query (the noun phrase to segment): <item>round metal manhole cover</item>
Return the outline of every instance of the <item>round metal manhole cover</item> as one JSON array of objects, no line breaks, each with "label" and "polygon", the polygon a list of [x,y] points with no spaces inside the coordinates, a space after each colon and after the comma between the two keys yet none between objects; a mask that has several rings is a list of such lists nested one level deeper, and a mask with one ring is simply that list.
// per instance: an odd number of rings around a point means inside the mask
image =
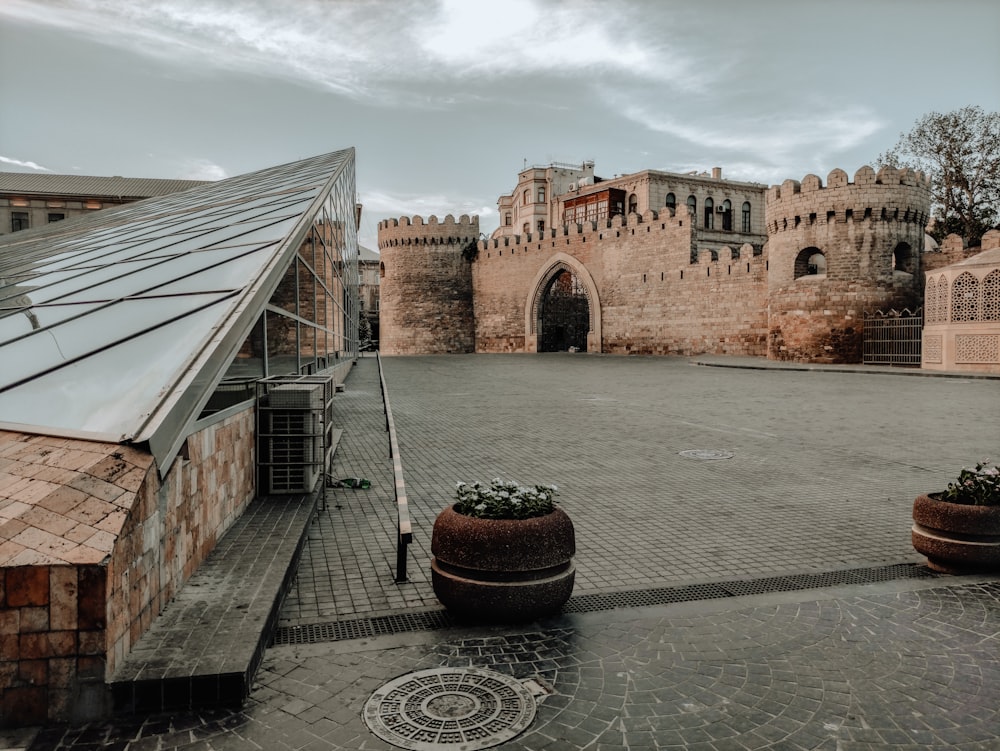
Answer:
[{"label": "round metal manhole cover", "polygon": [[728,459],[734,456],[734,452],[716,449],[693,449],[678,452],[680,455],[689,458],[703,460],[709,460]]},{"label": "round metal manhole cover", "polygon": [[516,736],[530,725],[535,715],[536,705],[532,692],[517,680],[496,672],[473,668],[440,668],[411,673],[392,680],[373,693],[364,707],[364,720],[374,734],[397,747],[418,751],[473,751],[498,745]]}]

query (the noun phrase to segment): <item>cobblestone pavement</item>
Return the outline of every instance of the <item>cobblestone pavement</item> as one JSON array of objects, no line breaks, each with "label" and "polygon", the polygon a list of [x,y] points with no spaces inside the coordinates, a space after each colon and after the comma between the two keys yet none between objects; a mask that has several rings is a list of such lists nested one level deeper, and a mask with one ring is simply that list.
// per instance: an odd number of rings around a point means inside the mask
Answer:
[{"label": "cobblestone pavement", "polygon": [[[1000,453],[1000,381],[821,371],[796,372],[697,367],[682,359],[558,355],[391,358],[385,364],[415,526],[407,583],[395,584],[394,502],[373,358],[362,358],[336,400],[344,431],[335,461],[335,475],[371,479],[371,490],[331,489],[310,533],[297,581],[281,614],[283,628],[437,609],[427,577],[431,523],[459,480],[503,478],[560,484],[560,501],[578,528],[577,595],[920,561],[909,545],[909,507],[917,493],[942,487],[963,465]],[[419,669],[486,667],[543,688],[533,723],[503,749],[830,749],[995,749],[1000,747],[1000,584],[996,577],[940,577],[565,615],[522,627],[461,627],[269,648],[245,708],[126,719],[9,737],[8,746],[43,751],[94,749],[395,749],[368,729],[362,715],[369,697],[387,681]],[[688,448],[732,451],[733,458],[707,461],[680,456]]]}]

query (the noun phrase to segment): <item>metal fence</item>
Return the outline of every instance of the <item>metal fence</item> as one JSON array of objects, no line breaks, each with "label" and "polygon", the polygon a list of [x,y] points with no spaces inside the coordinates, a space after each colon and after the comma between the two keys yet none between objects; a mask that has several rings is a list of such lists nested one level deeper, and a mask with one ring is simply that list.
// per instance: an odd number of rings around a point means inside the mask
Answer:
[{"label": "metal fence", "polygon": [[920,366],[923,318],[922,307],[912,312],[907,309],[900,311],[891,310],[887,312],[879,311],[864,314],[863,348],[863,363],[875,365]]}]

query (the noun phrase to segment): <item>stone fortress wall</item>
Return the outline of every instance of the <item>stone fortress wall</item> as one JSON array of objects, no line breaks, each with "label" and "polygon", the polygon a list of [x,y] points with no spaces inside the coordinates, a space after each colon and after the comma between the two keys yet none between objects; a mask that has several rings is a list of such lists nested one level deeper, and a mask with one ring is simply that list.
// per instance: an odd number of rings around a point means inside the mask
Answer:
[{"label": "stone fortress wall", "polygon": [[381,221],[378,226],[378,241],[380,253],[380,350],[387,354],[437,354],[474,351],[475,341],[471,267],[462,250],[474,245],[480,238],[478,217],[462,216],[457,220],[450,214],[441,221],[433,215],[425,221],[420,217]]},{"label": "stone fortress wall", "polygon": [[[382,253],[382,351],[386,354],[461,352],[533,352],[539,349],[538,328],[545,294],[554,277],[567,270],[575,276],[589,301],[588,352],[648,354],[730,354],[824,362],[859,361],[863,311],[917,303],[920,293],[919,261],[930,204],[929,181],[914,172],[862,167],[851,183],[843,170],[833,170],[824,185],[815,175],[768,189],[764,208],[767,244],[744,242],[746,235],[732,231],[733,245],[724,245],[725,233],[704,228],[698,212],[692,217],[679,194],[677,205],[519,235],[498,235],[477,244],[474,260],[462,252],[479,233],[476,217],[389,220],[379,224],[379,246]],[[826,273],[812,273],[807,260],[820,253]]]},{"label": "stone fortress wall", "polygon": [[[860,362],[864,312],[880,309],[915,307],[920,305],[921,287],[920,261],[929,214],[929,182],[921,173],[884,168],[877,174],[868,166],[859,169],[850,183],[846,172],[836,169],[829,174],[825,186],[816,175],[807,175],[801,182],[789,180],[768,190],[765,209],[770,269],[768,276],[769,327],[768,356],[772,359]],[[808,274],[809,260],[819,254],[826,273]]]}]

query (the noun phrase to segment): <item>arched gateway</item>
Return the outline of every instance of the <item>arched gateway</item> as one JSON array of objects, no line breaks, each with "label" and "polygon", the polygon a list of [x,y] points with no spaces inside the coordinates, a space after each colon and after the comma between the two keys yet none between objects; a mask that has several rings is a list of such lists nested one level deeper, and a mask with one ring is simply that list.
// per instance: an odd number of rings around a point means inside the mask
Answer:
[{"label": "arched gateway", "polygon": [[544,264],[532,282],[525,310],[525,349],[530,352],[564,351],[572,347],[589,352],[601,352],[601,317],[600,300],[596,284],[587,270],[575,257],[558,252]]}]

